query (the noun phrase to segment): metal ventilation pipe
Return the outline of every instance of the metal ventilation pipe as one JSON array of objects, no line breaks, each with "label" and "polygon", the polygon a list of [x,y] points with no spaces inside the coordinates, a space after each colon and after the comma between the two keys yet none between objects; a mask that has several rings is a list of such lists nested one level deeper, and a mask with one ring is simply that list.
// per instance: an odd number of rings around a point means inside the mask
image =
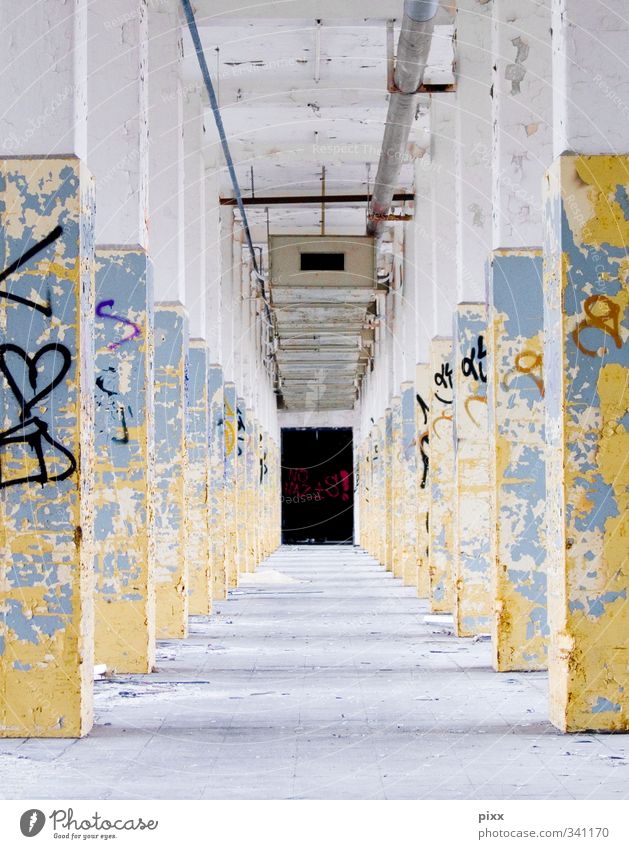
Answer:
[{"label": "metal ventilation pipe", "polygon": [[405,159],[410,132],[415,115],[417,97],[416,93],[422,82],[425,70],[434,28],[434,18],[438,10],[439,0],[405,0],[403,18],[398,46],[394,81],[399,92],[391,93],[382,147],[374,188],[371,212],[373,216],[368,223],[368,234],[377,237],[381,235],[385,223],[377,216],[388,216],[402,166]]}]

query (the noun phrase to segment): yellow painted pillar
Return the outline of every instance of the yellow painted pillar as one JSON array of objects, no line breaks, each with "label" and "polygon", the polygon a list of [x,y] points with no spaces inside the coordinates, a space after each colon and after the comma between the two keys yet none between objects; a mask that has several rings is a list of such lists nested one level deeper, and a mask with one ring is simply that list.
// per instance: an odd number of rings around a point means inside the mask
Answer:
[{"label": "yellow painted pillar", "polygon": [[260,456],[260,481],[261,495],[263,506],[263,517],[261,529],[262,533],[261,538],[261,560],[265,559],[269,556],[271,548],[270,540],[272,519],[271,508],[271,500],[269,496],[269,440],[267,432],[262,430],[260,436],[261,441]]},{"label": "yellow painted pillar", "polygon": [[95,565],[95,661],[118,673],[146,673],[152,671],[155,661],[155,544],[153,494],[154,445],[153,414],[153,312],[152,269],[146,252],[140,248],[107,246],[96,250],[95,379]]},{"label": "yellow painted pillar", "polygon": [[225,464],[226,438],[223,371],[220,365],[212,364],[209,369],[208,382],[209,414],[210,418],[209,439],[209,455],[210,467],[209,490],[210,514],[210,544],[213,599],[221,600],[227,598],[225,543],[226,533]]},{"label": "yellow painted pillar", "polygon": [[629,730],[629,487],[629,261],[626,254],[629,241],[629,156],[564,154],[556,160],[547,173],[545,265],[544,375],[547,409],[548,598],[550,631],[549,669],[551,722],[561,730]]},{"label": "yellow painted pillar", "polygon": [[493,601],[489,513],[490,508],[489,447],[487,393],[487,310],[485,304],[467,303],[458,305],[455,314],[454,358],[455,362],[454,423],[455,449],[455,496],[456,502],[454,527],[455,549],[455,631],[458,636],[472,636],[491,632]]},{"label": "yellow painted pillar", "polygon": [[386,571],[393,572],[394,549],[393,482],[393,451],[392,438],[393,418],[392,409],[386,408],[384,417],[379,420],[379,427],[383,437],[383,447],[384,491],[383,508],[380,516],[384,526],[384,563]]},{"label": "yellow painted pillar", "polygon": [[246,412],[243,398],[237,397],[237,441],[236,464],[236,528],[238,576],[247,571],[248,546],[246,470],[246,449],[247,435]]},{"label": "yellow painted pillar", "polygon": [[399,506],[399,514],[401,518],[402,577],[405,585],[418,587],[418,561],[417,556],[418,542],[416,461],[416,412],[415,387],[413,382],[406,382],[401,385],[401,469],[402,491]]},{"label": "yellow painted pillar", "polygon": [[391,476],[392,480],[391,489],[392,554],[392,570],[394,577],[403,578],[403,525],[402,516],[404,492],[402,449],[402,423],[401,396],[393,396],[391,406]]},{"label": "yellow painted pillar", "polygon": [[238,562],[236,514],[237,434],[237,411],[236,386],[231,382],[225,382],[224,387],[224,422],[225,444],[225,568],[227,589],[236,587],[238,582]]},{"label": "yellow painted pillar", "polygon": [[542,253],[540,249],[502,249],[492,253],[489,284],[490,315],[489,320],[491,373],[488,381],[490,421],[490,455],[495,458],[495,473],[493,477],[491,522],[494,607],[492,635],[493,661],[497,671],[546,669],[548,636],[545,519],[545,389],[543,379],[543,289]]},{"label": "yellow painted pillar", "polygon": [[94,314],[94,196],[91,176],[76,156],[0,159],[0,239],[2,280],[0,284],[0,490],[0,737],[81,737],[92,727],[94,515],[93,490],[93,401],[94,383],[92,333]]},{"label": "yellow painted pillar", "polygon": [[256,448],[256,426],[252,409],[247,408],[245,412],[246,434],[245,461],[245,471],[246,475],[245,492],[246,496],[245,501],[245,526],[247,545],[246,572],[254,572],[256,565],[256,557],[255,553],[256,545],[256,524],[254,518],[254,507],[256,500],[255,485],[256,487],[255,470]]},{"label": "yellow painted pillar", "polygon": [[418,584],[418,595],[422,598],[430,598],[429,552],[429,518],[430,504],[429,473],[429,446],[430,442],[429,425],[429,400],[431,396],[431,388],[432,372],[429,364],[418,364],[416,368],[415,397],[416,431],[415,447],[416,455],[416,512],[417,534]]},{"label": "yellow painted pillar", "polygon": [[437,337],[431,342],[431,392],[429,401],[430,475],[429,557],[430,599],[432,612],[454,612],[454,527],[455,505],[455,476],[453,430],[453,414],[454,386],[452,365],[453,349],[451,338]]},{"label": "yellow painted pillar", "polygon": [[156,626],[158,638],[185,638],[188,632],[188,582],[187,527],[185,485],[187,470],[185,427],[185,401],[188,337],[187,314],[183,305],[177,302],[162,302],[155,305],[155,366],[154,375],[155,397],[155,513],[156,539]]},{"label": "yellow painted pillar", "polygon": [[189,613],[193,615],[208,615],[212,609],[213,586],[211,564],[209,483],[210,469],[210,441],[208,351],[204,339],[190,339],[188,375],[188,402],[186,422],[187,446],[187,483],[186,487],[188,528],[189,598]]}]

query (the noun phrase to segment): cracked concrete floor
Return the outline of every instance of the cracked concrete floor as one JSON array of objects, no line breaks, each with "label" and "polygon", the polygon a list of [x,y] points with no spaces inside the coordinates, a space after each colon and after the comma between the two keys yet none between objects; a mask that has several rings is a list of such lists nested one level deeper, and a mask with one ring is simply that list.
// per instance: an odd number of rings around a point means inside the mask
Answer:
[{"label": "cracked concrete floor", "polygon": [[547,721],[547,677],[541,673],[496,675],[490,668],[490,644],[459,639],[424,621],[427,606],[364,553],[350,547],[284,547],[218,605],[212,618],[192,618],[190,639],[158,643],[158,672],[149,676],[120,676],[95,683],[95,728],[85,740],[0,740],[0,794],[3,798],[116,799],[283,799],[288,798],[373,799],[625,799],[629,797],[628,735],[559,735]]}]

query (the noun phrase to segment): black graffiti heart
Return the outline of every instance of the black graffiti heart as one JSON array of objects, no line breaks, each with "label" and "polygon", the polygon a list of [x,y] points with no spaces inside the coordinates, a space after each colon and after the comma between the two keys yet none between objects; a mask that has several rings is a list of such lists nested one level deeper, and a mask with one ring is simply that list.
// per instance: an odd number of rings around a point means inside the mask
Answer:
[{"label": "black graffiti heart", "polygon": [[[33,407],[50,393],[63,381],[71,366],[71,353],[65,346],[58,343],[51,343],[43,346],[35,355],[31,356],[18,346],[8,343],[0,345],[0,370],[5,377],[21,409],[21,419],[28,417]],[[29,385],[34,393],[30,399],[26,399],[22,393],[23,387],[19,386],[10,368],[6,356],[9,352],[21,358],[26,366]],[[51,353],[57,358],[62,358],[54,378],[49,383],[38,391],[37,389],[38,375],[37,367],[44,357]]]}]

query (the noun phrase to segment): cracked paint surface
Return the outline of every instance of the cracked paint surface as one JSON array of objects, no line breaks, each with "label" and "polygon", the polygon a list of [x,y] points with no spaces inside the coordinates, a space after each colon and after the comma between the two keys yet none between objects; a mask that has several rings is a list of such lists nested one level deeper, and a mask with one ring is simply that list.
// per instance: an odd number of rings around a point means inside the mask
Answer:
[{"label": "cracked paint surface", "polygon": [[188,576],[186,503],[185,486],[187,465],[185,431],[186,380],[187,370],[188,326],[186,310],[179,302],[160,302],[155,305],[155,368],[154,375],[155,397],[155,459],[156,593],[157,638],[182,638],[187,635],[188,605]]},{"label": "cracked paint surface", "polygon": [[[155,546],[152,494],[152,472],[154,460],[152,383],[153,377],[153,321],[152,268],[145,251],[139,248],[107,247],[96,250],[95,382],[94,386],[95,408],[95,660],[118,672],[151,672],[155,661],[155,590],[153,581]],[[126,322],[133,323],[139,332],[131,337]]]},{"label": "cracked paint surface", "polygon": [[210,543],[213,598],[218,600],[225,599],[227,595],[225,564],[225,444],[223,387],[224,383],[223,371],[221,365],[211,364],[208,373],[209,421],[209,443],[208,447],[210,462],[209,494],[210,510]]},{"label": "cracked paint surface", "polygon": [[[51,243],[0,282],[0,326],[2,343],[23,351],[4,350],[0,389],[1,429],[19,440],[4,442],[0,450],[0,555],[3,566],[0,575],[0,737],[82,737],[92,727],[93,630],[93,353],[91,339],[94,303],[94,199],[91,175],[75,157],[5,159],[0,161],[0,268],[7,269],[56,228],[63,228]],[[8,298],[9,293],[43,307],[44,311]],[[26,358],[30,358],[36,372],[34,388],[29,377]],[[15,390],[32,409],[24,416]],[[38,463],[35,452],[39,432],[43,460]],[[48,478],[20,483],[19,479],[44,475]]]},{"label": "cracked paint surface", "polygon": [[550,639],[549,660],[551,722],[564,731],[629,729],[629,564],[627,540],[629,529],[629,263],[626,252],[629,241],[629,156],[580,156],[567,153],[556,160],[547,175],[547,237],[544,287],[546,332],[544,352],[549,452],[547,466],[549,568],[548,576]]},{"label": "cracked paint surface", "polygon": [[391,515],[392,537],[392,572],[395,577],[403,578],[404,552],[403,532],[404,528],[403,516],[405,495],[404,486],[404,471],[402,437],[402,405],[400,396],[393,396],[391,403],[391,485]]},{"label": "cracked paint surface", "polygon": [[247,559],[248,537],[246,497],[246,456],[247,424],[245,404],[243,397],[237,397],[236,406],[236,500],[235,506],[237,569],[237,576],[247,571]]},{"label": "cracked paint surface", "polygon": [[454,320],[455,364],[454,418],[456,516],[454,525],[455,549],[455,631],[460,636],[471,636],[490,632],[492,600],[490,541],[490,500],[487,404],[487,311],[484,304],[462,304],[457,307]]},{"label": "cracked paint surface", "polygon": [[392,440],[393,424],[393,413],[391,408],[386,408],[384,416],[378,421],[383,435],[384,496],[384,564],[387,571],[393,572],[394,552],[394,526],[393,503],[393,444]]},{"label": "cracked paint surface", "polygon": [[453,344],[451,338],[434,338],[431,345],[429,423],[431,467],[430,471],[429,562],[430,600],[432,612],[454,612],[454,526],[455,478],[453,424],[454,383],[452,377]]},{"label": "cracked paint surface", "polygon": [[224,485],[225,493],[225,560],[226,580],[228,589],[238,586],[238,553],[236,500],[237,496],[237,403],[236,388],[234,382],[225,382],[224,387],[224,419],[225,447]]},{"label": "cracked paint surface", "polygon": [[212,584],[210,546],[209,482],[210,464],[209,446],[208,353],[204,340],[191,339],[189,349],[189,365],[188,398],[186,424],[187,472],[187,517],[188,531],[187,552],[188,556],[189,614],[194,615],[208,615],[212,608]]},{"label": "cracked paint surface", "polygon": [[402,574],[405,585],[417,587],[418,575],[417,545],[418,533],[416,505],[416,414],[415,387],[413,381],[401,384],[401,456],[402,498],[399,505],[401,521],[402,553]]},{"label": "cracked paint surface", "polygon": [[417,555],[418,565],[418,595],[422,598],[428,598],[430,594],[429,553],[430,474],[429,467],[429,448],[430,442],[429,423],[429,403],[432,376],[430,364],[419,364],[416,368],[415,393],[415,451],[416,457],[415,466],[416,488]]},{"label": "cracked paint surface", "polygon": [[504,250],[493,253],[489,285],[491,341],[490,414],[490,451],[497,459],[492,489],[492,561],[494,573],[494,609],[492,639],[495,668],[499,671],[546,669],[547,663],[548,639],[545,525],[546,494],[545,481],[545,389],[543,379],[543,266],[541,249]]}]

